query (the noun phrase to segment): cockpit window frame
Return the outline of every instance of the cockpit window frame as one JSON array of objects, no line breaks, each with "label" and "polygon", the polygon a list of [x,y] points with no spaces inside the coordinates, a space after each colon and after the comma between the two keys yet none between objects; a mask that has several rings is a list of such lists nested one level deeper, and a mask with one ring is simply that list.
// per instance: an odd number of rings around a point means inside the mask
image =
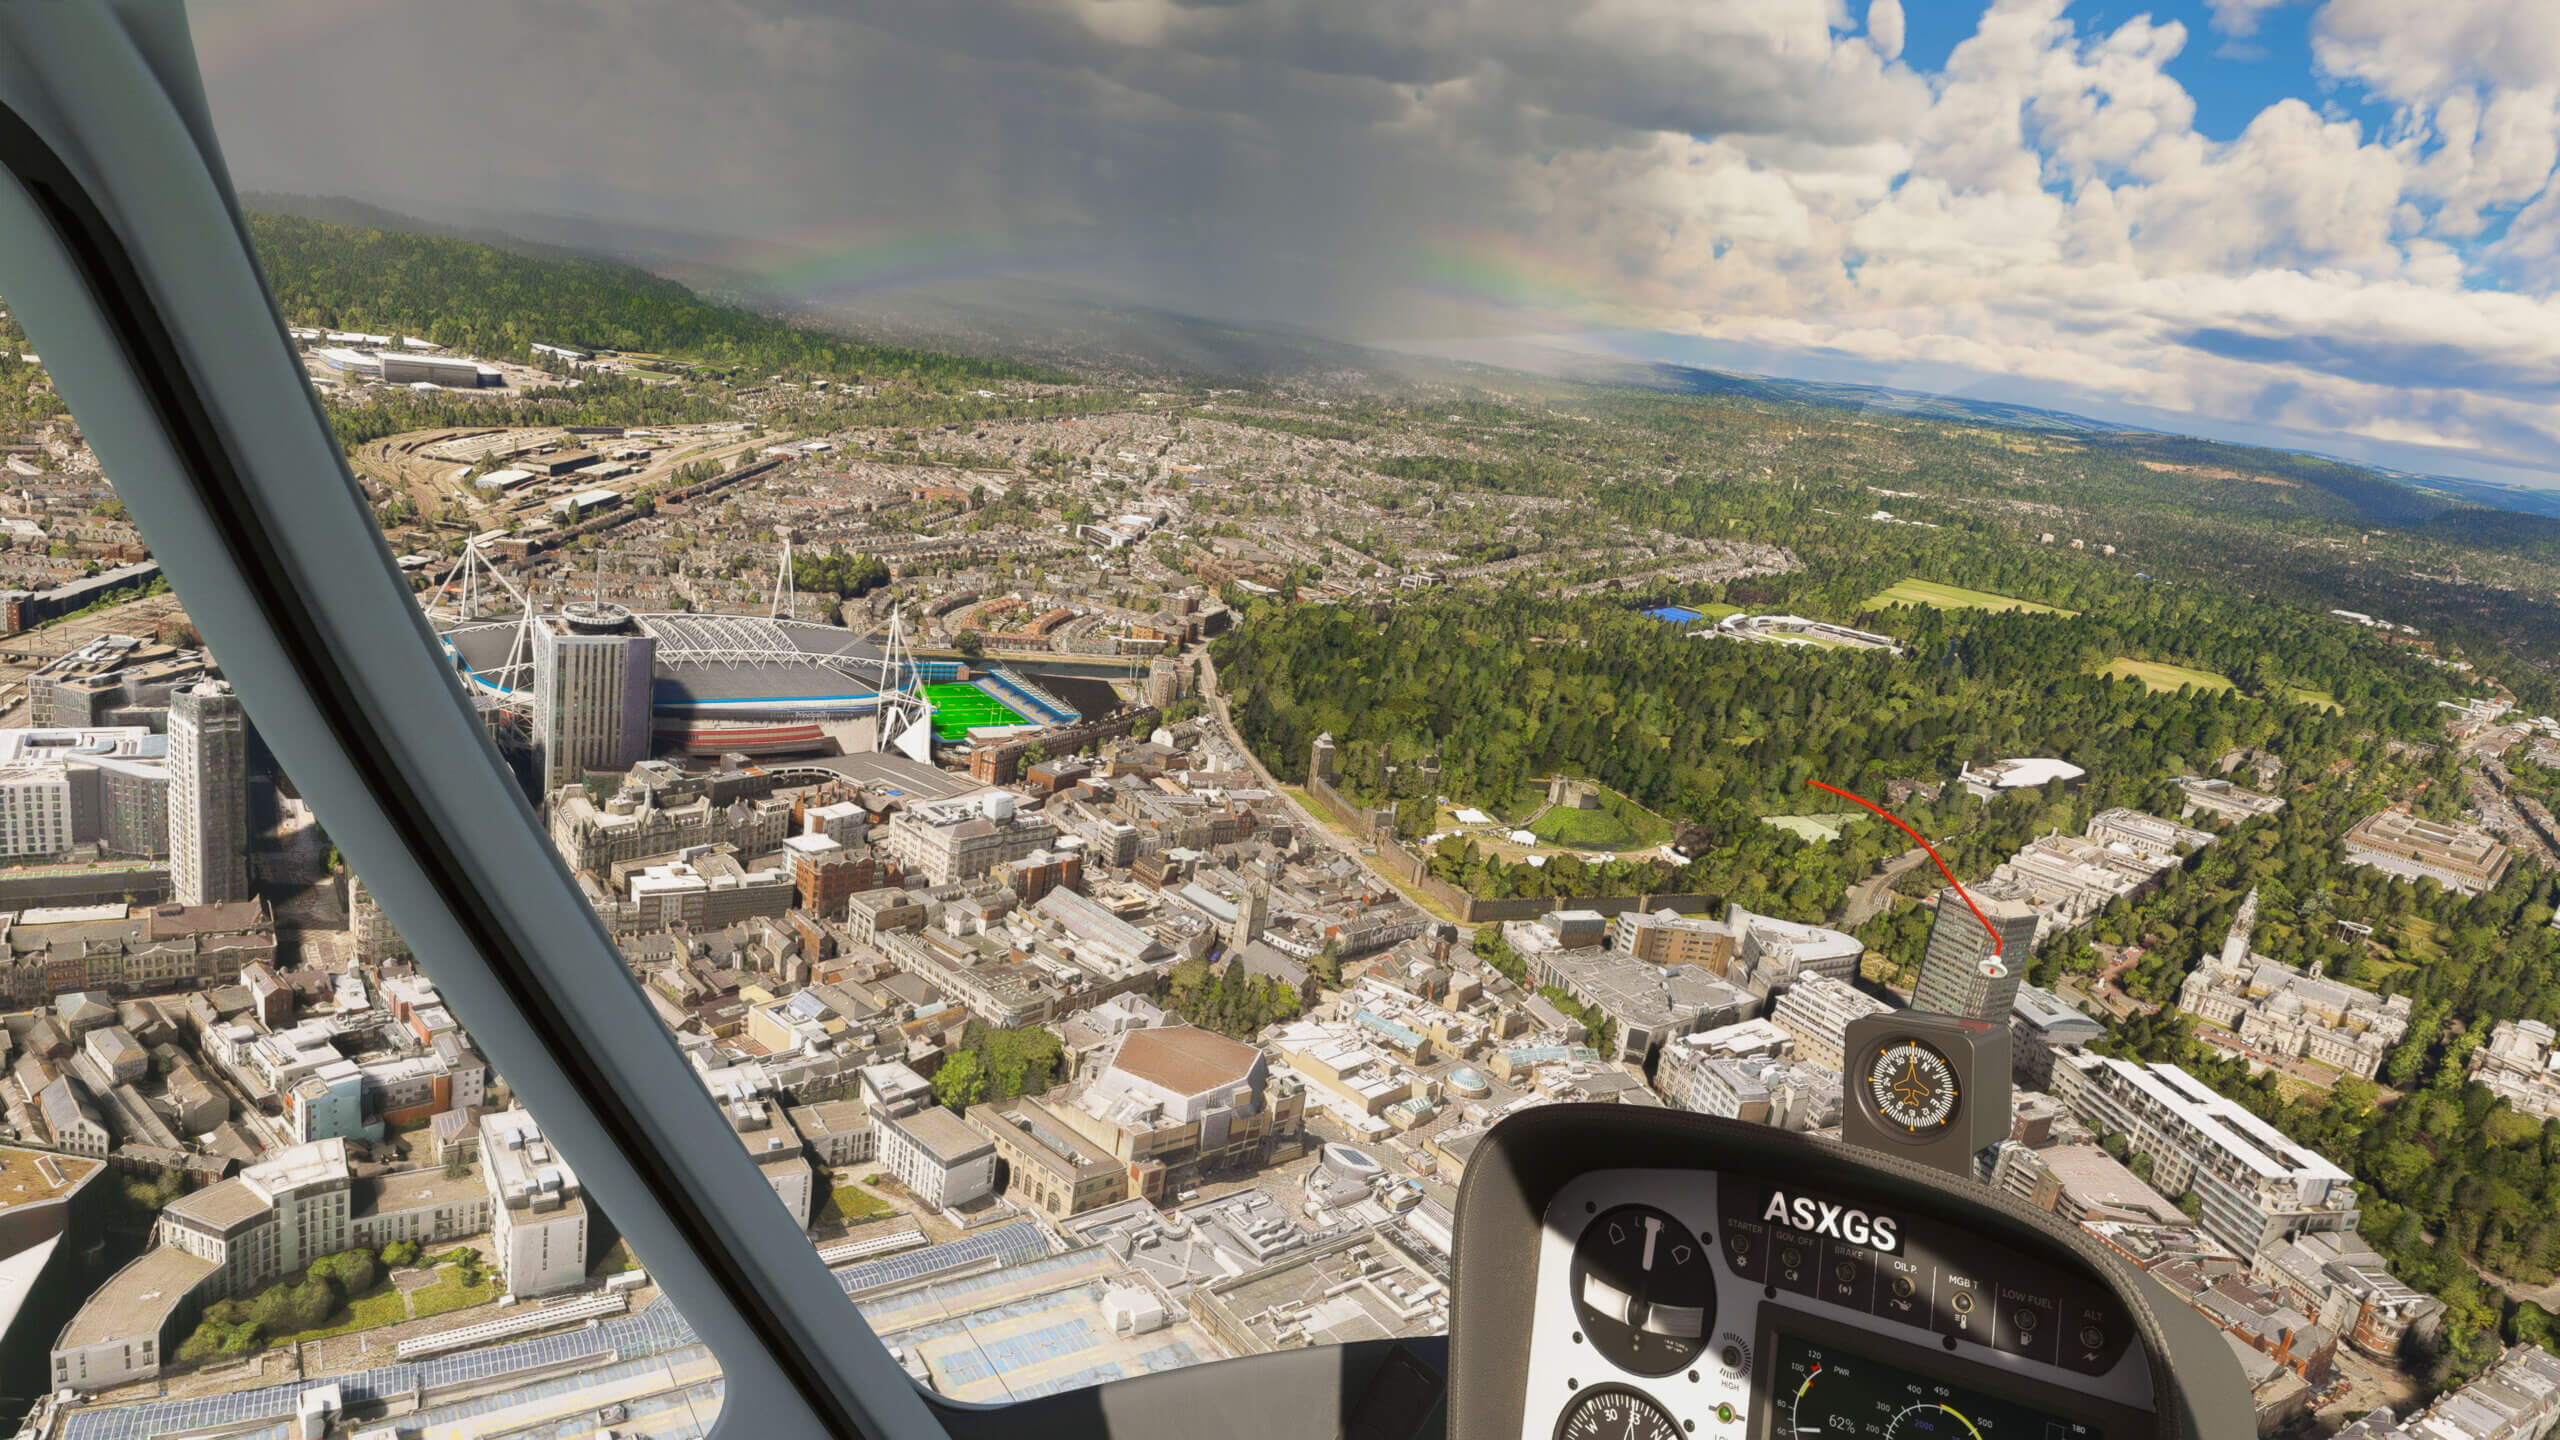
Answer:
[{"label": "cockpit window frame", "polygon": [[798,1231],[655,1017],[454,684],[296,363],[213,141],[181,8],[68,0],[0,11],[0,241],[0,284],[133,516],[269,744],[455,1009],[720,1361],[727,1388],[716,1432],[938,1440],[945,1431]]}]

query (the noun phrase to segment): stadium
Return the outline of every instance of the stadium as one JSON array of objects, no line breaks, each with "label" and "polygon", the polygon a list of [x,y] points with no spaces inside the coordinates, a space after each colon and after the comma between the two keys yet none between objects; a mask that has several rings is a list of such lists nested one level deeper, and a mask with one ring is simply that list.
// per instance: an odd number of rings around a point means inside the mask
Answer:
[{"label": "stadium", "polygon": [[[661,753],[778,755],[834,748],[868,749],[856,736],[879,713],[887,659],[881,647],[837,625],[761,616],[622,611],[615,617],[654,643],[650,702],[655,749]],[[996,667],[962,680],[960,662],[901,658],[893,691],[919,689],[929,705],[935,742],[950,745],[1077,721],[1080,712],[1031,680]],[[529,713],[534,687],[527,619],[522,613],[501,619],[466,621],[438,627],[445,649],[472,692],[497,711]]]}]

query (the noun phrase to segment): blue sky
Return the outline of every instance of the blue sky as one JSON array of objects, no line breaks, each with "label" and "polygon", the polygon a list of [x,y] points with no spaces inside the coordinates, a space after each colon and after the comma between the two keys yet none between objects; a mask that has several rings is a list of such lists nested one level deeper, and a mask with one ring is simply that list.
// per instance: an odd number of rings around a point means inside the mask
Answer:
[{"label": "blue sky", "polygon": [[[2212,12],[2202,0],[2165,0],[2156,4],[2113,2],[2073,8],[2072,14],[2085,32],[2102,32],[2138,15],[2181,23],[2193,38],[2167,69],[2197,103],[2196,129],[2212,140],[2231,141],[2267,106],[2291,95],[2340,104],[2371,126],[2388,123],[2391,108],[2355,86],[2326,81],[2315,74],[2310,32],[2314,6],[2289,3],[2258,13],[2254,33],[2238,37],[2214,32]],[[1905,7],[1906,38],[1901,58],[1924,73],[1941,72],[1956,45],[1973,34],[1988,5],[1982,0],[1950,0],[1943,4],[1919,2]]]}]

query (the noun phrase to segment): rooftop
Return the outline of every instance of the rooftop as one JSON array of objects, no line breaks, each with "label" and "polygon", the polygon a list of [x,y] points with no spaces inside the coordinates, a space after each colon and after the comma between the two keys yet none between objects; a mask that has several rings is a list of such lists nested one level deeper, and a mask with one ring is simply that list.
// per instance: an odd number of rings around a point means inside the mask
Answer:
[{"label": "rooftop", "polygon": [[90,1295],[54,1345],[58,1350],[94,1345],[144,1334],[157,1334],[161,1321],[216,1268],[213,1263],[170,1246],[156,1246],[131,1262]]},{"label": "rooftop", "polygon": [[1206,1295],[1264,1350],[1342,1344],[1363,1340],[1393,1339],[1441,1333],[1446,1323],[1447,1289],[1393,1244],[1373,1234],[1362,1234],[1296,1255],[1264,1270],[1207,1286]]},{"label": "rooftop", "polygon": [[896,1127],[910,1139],[948,1166],[992,1149],[993,1141],[943,1106],[932,1105],[912,1115],[885,1119],[883,1123]]},{"label": "rooftop", "polygon": [[[1016,1283],[985,1284],[986,1276],[947,1281],[907,1295],[862,1305],[865,1317],[880,1329],[882,1342],[921,1360],[937,1393],[965,1401],[996,1403],[1023,1400],[1120,1378],[1180,1368],[1222,1357],[1219,1347],[1150,1293],[1106,1272],[1107,1252],[1087,1250],[1017,1264],[997,1276]],[[1115,1313],[1137,1313],[1160,1322],[1122,1333],[1115,1324]]]},{"label": "rooftop", "polygon": [[45,1201],[72,1193],[104,1165],[100,1160],[0,1145],[0,1215],[16,1207]]},{"label": "rooftop", "polygon": [[448,1179],[442,1166],[394,1172],[354,1184],[350,1210],[356,1216],[403,1212],[416,1209],[472,1203],[487,1197],[487,1188],[478,1164],[468,1166],[460,1179]]},{"label": "rooftop", "polygon": [[164,1215],[184,1219],[218,1232],[225,1232],[267,1214],[272,1202],[241,1176],[234,1176],[173,1200],[162,1210]]},{"label": "rooftop", "polygon": [[1208,1030],[1187,1026],[1130,1031],[1122,1043],[1113,1067],[1180,1096],[1199,1095],[1246,1081],[1262,1055],[1256,1047],[1226,1038]]},{"label": "rooftop", "polygon": [[2020,757],[1997,761],[1978,770],[1966,768],[1962,778],[1999,789],[2034,788],[2058,779],[2068,781],[2083,778],[2087,772],[2080,767],[2055,758]]}]

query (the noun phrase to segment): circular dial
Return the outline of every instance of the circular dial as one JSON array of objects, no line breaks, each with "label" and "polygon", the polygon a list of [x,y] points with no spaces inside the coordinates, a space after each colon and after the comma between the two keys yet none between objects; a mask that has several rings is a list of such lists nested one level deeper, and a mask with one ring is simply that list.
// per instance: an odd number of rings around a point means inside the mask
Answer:
[{"label": "circular dial", "polygon": [[1567,1408],[1556,1427],[1555,1440],[1685,1440],[1680,1427],[1658,1403],[1632,1388],[1612,1384],[1589,1387],[1580,1392]]},{"label": "circular dial", "polygon": [[1896,1138],[1923,1139],[1941,1133],[1954,1117],[1960,1098],[1955,1068],[1936,1047],[1921,1039],[1899,1040],[1880,1049],[1869,1064],[1864,1081],[1874,1114]]},{"label": "circular dial", "polygon": [[1632,1205],[1606,1210],[1591,1221],[1576,1244],[1570,1278],[1575,1307],[1586,1339],[1600,1354],[1623,1370],[1649,1376],[1666,1375],[1695,1363],[1714,1321],[1715,1281],[1708,1246],[1670,1215],[1648,1206]]}]

